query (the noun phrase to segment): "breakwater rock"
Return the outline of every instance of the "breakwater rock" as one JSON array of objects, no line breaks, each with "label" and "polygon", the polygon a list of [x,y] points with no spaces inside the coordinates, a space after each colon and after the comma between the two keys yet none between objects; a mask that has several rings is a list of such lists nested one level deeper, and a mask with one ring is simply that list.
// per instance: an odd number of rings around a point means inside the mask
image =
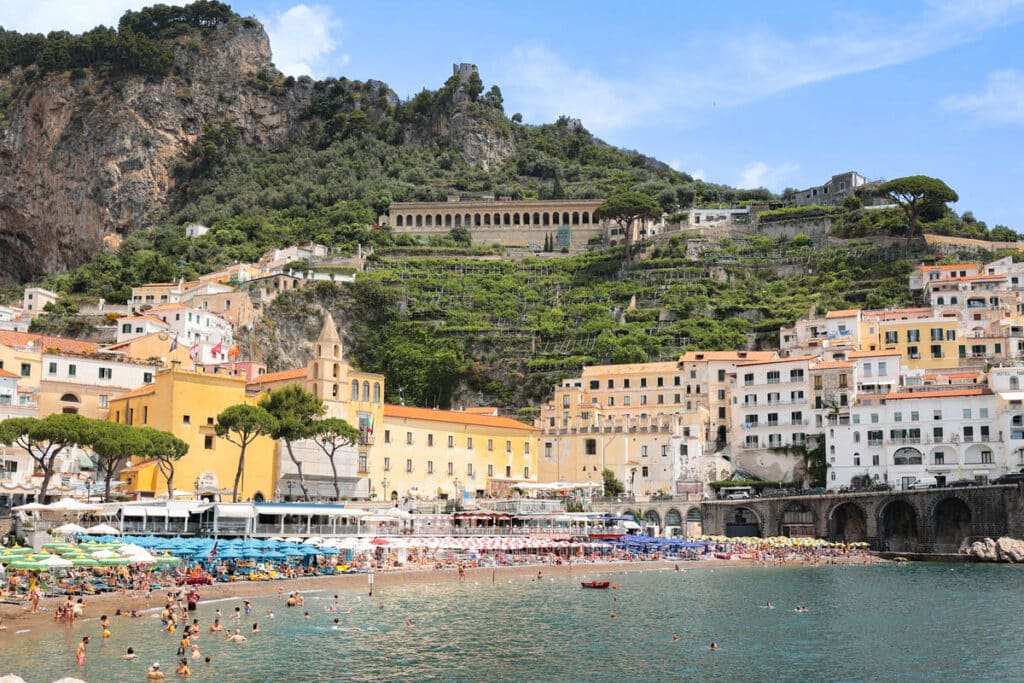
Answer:
[{"label": "breakwater rock", "polygon": [[1007,537],[1002,537],[997,540],[986,538],[982,541],[977,541],[970,543],[966,543],[960,548],[960,553],[977,560],[991,562],[1024,563],[1024,541]]}]

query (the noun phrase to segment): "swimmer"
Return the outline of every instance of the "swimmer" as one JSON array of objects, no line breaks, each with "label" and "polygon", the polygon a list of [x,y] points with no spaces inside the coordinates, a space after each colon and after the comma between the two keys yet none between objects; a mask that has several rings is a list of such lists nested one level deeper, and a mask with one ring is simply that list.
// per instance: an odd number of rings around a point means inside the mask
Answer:
[{"label": "swimmer", "polygon": [[200,659],[202,656],[199,649],[198,645],[193,644],[191,647],[191,655],[192,659]]},{"label": "swimmer", "polygon": [[253,623],[252,628],[252,633],[256,633],[261,632],[259,628],[258,623]]},{"label": "swimmer", "polygon": [[79,665],[84,665],[86,661],[86,650],[90,640],[89,636],[84,636],[81,642],[76,646],[76,663]]},{"label": "swimmer", "polygon": [[236,606],[235,611],[234,618],[236,622],[240,621],[241,617],[241,608],[237,607]]},{"label": "swimmer", "polygon": [[128,647],[125,655],[121,656],[123,660],[133,660],[137,658],[137,655],[132,647]]},{"label": "swimmer", "polygon": [[353,609],[353,608],[349,607],[351,608],[346,609],[345,613],[352,613]]},{"label": "swimmer", "polygon": [[304,612],[304,617],[306,620],[310,619],[310,614],[307,610],[307,612]]},{"label": "swimmer", "polygon": [[211,663],[211,658],[210,656],[206,656],[204,662],[207,665]]},{"label": "swimmer", "polygon": [[771,601],[767,601],[766,606],[764,606],[768,609],[774,609],[774,607]]},{"label": "swimmer", "polygon": [[674,571],[679,572],[680,570],[680,566],[677,564],[675,564],[674,569]]},{"label": "swimmer", "polygon": [[228,642],[239,643],[246,641],[246,637],[240,633],[240,629],[236,629],[234,634],[228,635],[227,640]]},{"label": "swimmer", "polygon": [[183,658],[179,662],[178,666],[176,670],[177,675],[185,677],[186,676],[190,676],[191,672],[188,666],[187,659]]},{"label": "swimmer", "polygon": [[414,624],[412,620],[411,619],[407,619],[406,624],[405,622],[406,627],[410,628],[414,628]]},{"label": "swimmer", "polygon": [[674,633],[672,638],[673,642],[679,641],[680,639],[680,638],[678,633]]},{"label": "swimmer", "polygon": [[250,601],[248,600],[243,600],[244,606],[244,613],[247,617],[251,612],[251,608]]},{"label": "swimmer", "polygon": [[283,588],[279,587],[278,590],[278,598],[279,600],[283,600]]},{"label": "swimmer", "polygon": [[219,618],[215,619],[214,623],[210,626],[209,630],[211,633],[220,632],[224,632],[224,627],[220,622]]},{"label": "swimmer", "polygon": [[165,678],[165,674],[160,670],[160,666],[158,662],[155,662],[150,668],[147,674],[147,679],[152,680],[162,680]]},{"label": "swimmer", "polygon": [[720,648],[719,647],[716,642],[712,641],[710,647],[711,650],[717,650]]},{"label": "swimmer", "polygon": [[610,618],[615,619],[617,616],[615,612],[611,612],[610,614]]},{"label": "swimmer", "polygon": [[274,619],[275,617],[274,613],[270,610],[269,609],[267,614],[269,619]]}]

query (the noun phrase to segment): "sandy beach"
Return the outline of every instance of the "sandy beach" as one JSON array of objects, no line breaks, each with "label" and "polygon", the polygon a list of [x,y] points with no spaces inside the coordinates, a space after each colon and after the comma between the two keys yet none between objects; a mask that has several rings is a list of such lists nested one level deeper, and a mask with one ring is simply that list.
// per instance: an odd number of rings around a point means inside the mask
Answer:
[{"label": "sandy beach", "polygon": [[[680,561],[592,562],[568,564],[525,564],[512,566],[467,568],[467,581],[482,582],[533,579],[539,570],[547,577],[607,575],[630,572],[674,570],[676,565],[687,571],[716,568],[752,567],[757,563],[750,560],[705,559],[698,561]],[[369,574],[358,573],[268,581],[241,581],[197,587],[203,599],[277,595],[279,588],[285,592],[335,590],[369,592]],[[23,630],[63,629],[67,626],[53,622],[53,611],[63,598],[53,597],[41,601],[42,613],[30,614],[28,605],[0,604],[0,613],[8,630],[0,632],[0,642]],[[164,596],[169,588],[154,590],[148,600],[144,597],[134,597],[118,592],[86,596],[85,619],[97,618],[102,614],[113,615],[116,609],[139,611],[162,607]],[[457,569],[408,569],[374,573],[374,590],[379,593],[389,587],[454,582],[459,580]],[[782,566],[809,566],[809,561],[786,561]],[[849,563],[839,558],[838,563]]]}]

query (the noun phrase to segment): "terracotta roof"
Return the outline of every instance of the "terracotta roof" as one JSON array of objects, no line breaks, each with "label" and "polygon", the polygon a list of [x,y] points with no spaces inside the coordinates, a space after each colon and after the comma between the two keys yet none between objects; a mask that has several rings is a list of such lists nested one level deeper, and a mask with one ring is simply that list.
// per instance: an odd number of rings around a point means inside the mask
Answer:
[{"label": "terracotta roof", "polygon": [[0,331],[0,344],[8,346],[26,346],[31,343],[41,351],[52,349],[68,353],[91,353],[98,350],[98,343],[45,335],[8,331]]},{"label": "terracotta roof", "polygon": [[0,368],[0,377],[11,378],[19,378],[20,376],[16,374]]},{"label": "terracotta roof", "polygon": [[148,384],[118,395],[113,398],[113,400],[128,399],[148,395],[155,393],[154,385]]},{"label": "terracotta roof", "polygon": [[853,351],[848,354],[850,358],[866,358],[880,356],[901,356],[900,352],[896,350],[879,350],[877,351]]},{"label": "terracotta roof", "polygon": [[306,368],[299,368],[295,369],[289,370],[267,373],[256,378],[252,381],[247,383],[247,387],[262,385],[282,381],[301,379],[306,379],[308,372]]},{"label": "terracotta roof", "polygon": [[158,311],[164,311],[181,310],[185,309],[190,308],[184,304],[176,302],[174,303],[168,303],[159,305],[148,309],[149,312]]},{"label": "terracotta roof", "polygon": [[855,366],[855,363],[851,361],[830,361],[826,362],[822,362],[810,365],[812,370],[836,369],[845,368],[850,368]]},{"label": "terracotta roof", "polygon": [[678,370],[678,363],[674,361],[667,362],[658,362],[634,364],[605,365],[584,367],[582,375],[587,377],[595,375],[645,373],[655,374],[663,372],[673,372]]},{"label": "terracotta roof", "polygon": [[389,404],[384,404],[384,417],[389,417],[436,421],[490,427],[526,430],[527,431],[540,431],[535,427],[511,418],[479,415],[464,412],[439,410]]},{"label": "terracotta roof", "polygon": [[138,314],[140,315],[128,316],[116,319],[119,321],[126,320],[144,320],[158,324],[167,328],[168,323],[157,317],[145,314]]},{"label": "terracotta roof", "polygon": [[776,357],[777,353],[773,351],[691,351],[684,354],[679,358],[679,362],[731,361],[769,360]]},{"label": "terracotta roof", "polygon": [[771,358],[763,360],[746,361],[737,364],[738,367],[744,367],[756,365],[771,364],[789,362],[800,362],[813,360],[817,357],[813,355],[805,355],[801,356],[797,356],[778,358]]},{"label": "terracotta roof", "polygon": [[923,376],[923,379],[928,380],[934,380],[942,378],[949,379],[956,379],[977,378],[983,375],[980,373],[952,373],[948,374],[928,374]]},{"label": "terracotta roof", "polygon": [[884,396],[884,400],[915,399],[928,399],[948,397],[963,397],[970,396],[991,395],[992,391],[987,388],[972,388],[968,389],[957,389],[933,391],[910,392],[898,393],[891,393]]},{"label": "terracotta roof", "polygon": [[826,318],[831,318],[848,317],[855,316],[861,312],[860,309],[844,309],[842,310],[829,311],[826,315]]}]

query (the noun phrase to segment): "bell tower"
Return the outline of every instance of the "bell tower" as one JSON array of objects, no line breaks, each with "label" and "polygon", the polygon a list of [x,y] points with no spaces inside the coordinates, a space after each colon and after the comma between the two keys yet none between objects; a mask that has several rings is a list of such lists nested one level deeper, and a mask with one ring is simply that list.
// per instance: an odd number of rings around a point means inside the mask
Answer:
[{"label": "bell tower", "polygon": [[330,404],[342,402],[349,368],[343,357],[343,345],[330,312],[325,312],[322,328],[314,346],[314,354],[308,365],[306,389],[328,404],[328,413],[333,416],[340,411],[330,409]]}]

